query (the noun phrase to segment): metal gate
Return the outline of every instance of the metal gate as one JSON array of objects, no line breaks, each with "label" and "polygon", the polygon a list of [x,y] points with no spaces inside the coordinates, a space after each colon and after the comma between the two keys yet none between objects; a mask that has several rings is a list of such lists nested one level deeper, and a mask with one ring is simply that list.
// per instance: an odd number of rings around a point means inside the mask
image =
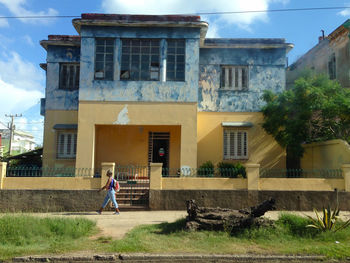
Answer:
[{"label": "metal gate", "polygon": [[115,179],[119,182],[120,186],[120,190],[117,194],[117,201],[119,205],[123,208],[133,208],[137,207],[147,209],[149,202],[149,187],[150,183],[149,176],[149,167],[145,166],[136,166],[132,165],[128,166],[121,166],[117,165],[115,168]]}]

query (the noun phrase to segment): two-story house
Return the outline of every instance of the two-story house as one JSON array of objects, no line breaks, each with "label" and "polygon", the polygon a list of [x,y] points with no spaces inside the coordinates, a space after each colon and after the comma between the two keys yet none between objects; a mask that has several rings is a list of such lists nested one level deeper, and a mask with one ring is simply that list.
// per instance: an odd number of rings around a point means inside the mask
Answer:
[{"label": "two-story house", "polygon": [[336,80],[345,88],[350,88],[350,39],[349,41],[350,18],[327,36],[323,35],[319,37],[318,43],[291,65],[287,68],[287,85],[288,87],[292,86],[295,80],[306,70],[311,70],[316,73],[328,75],[330,79]]},{"label": "two-story house", "polygon": [[217,163],[225,160],[258,163],[263,167],[285,167],[285,152],[261,127],[262,115],[259,111],[263,103],[261,97],[264,90],[282,91],[285,87],[285,68],[286,54],[293,45],[285,43],[284,39],[205,39],[208,23],[200,20],[199,16],[127,15],[82,14],[81,18],[72,20],[79,36],[52,35],[40,43],[47,51],[47,62],[41,65],[47,72],[46,92],[41,111],[45,116],[43,166],[74,166],[78,168],[99,168],[102,162],[113,162],[123,165],[147,165],[151,162],[161,162],[166,168],[197,167],[208,160]]}]

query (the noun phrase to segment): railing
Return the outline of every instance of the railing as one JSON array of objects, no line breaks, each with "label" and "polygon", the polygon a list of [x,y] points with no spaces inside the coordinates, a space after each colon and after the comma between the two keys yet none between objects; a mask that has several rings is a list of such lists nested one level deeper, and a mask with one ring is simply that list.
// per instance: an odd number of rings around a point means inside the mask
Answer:
[{"label": "railing", "polygon": [[55,167],[45,167],[19,166],[11,167],[10,165],[7,169],[6,177],[100,177],[100,170],[98,169],[85,168],[63,167],[59,168]]},{"label": "railing", "polygon": [[246,174],[245,169],[233,168],[163,168],[162,171],[162,176],[165,177],[206,177],[211,178],[215,177],[230,178],[246,178]]},{"label": "railing", "polygon": [[333,179],[339,178],[343,178],[342,170],[340,169],[261,169],[260,172],[260,178],[329,178],[327,179],[335,178]]},{"label": "railing", "polygon": [[144,180],[149,180],[149,167],[145,166],[135,165],[124,166],[120,165],[116,165],[115,168],[115,177],[118,181],[122,181],[139,180],[137,181]]}]

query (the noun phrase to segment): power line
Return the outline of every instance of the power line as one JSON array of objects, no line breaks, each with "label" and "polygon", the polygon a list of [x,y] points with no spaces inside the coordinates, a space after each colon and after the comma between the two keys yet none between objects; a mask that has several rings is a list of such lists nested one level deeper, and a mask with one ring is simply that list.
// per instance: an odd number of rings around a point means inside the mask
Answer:
[{"label": "power line", "polygon": [[[286,12],[307,11],[332,10],[349,9],[350,7],[348,6],[339,6],[337,7],[319,7],[297,8],[278,9],[260,10],[255,10],[237,11],[233,11],[211,12],[200,12],[194,13],[174,14],[170,14],[173,15],[216,15],[235,14],[256,13],[260,13],[281,12]],[[78,15],[52,15],[54,16],[46,15],[38,15],[36,16],[0,16],[0,19],[44,19],[65,18],[79,18],[82,16]]]}]

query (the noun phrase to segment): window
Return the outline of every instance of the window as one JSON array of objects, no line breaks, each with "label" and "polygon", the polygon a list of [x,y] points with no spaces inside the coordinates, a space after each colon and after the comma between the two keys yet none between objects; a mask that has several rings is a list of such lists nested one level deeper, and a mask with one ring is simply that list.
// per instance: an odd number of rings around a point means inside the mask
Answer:
[{"label": "window", "polygon": [[95,61],[95,79],[106,80],[113,80],[113,76],[114,70],[113,71],[114,58],[115,40],[113,39],[96,39]]},{"label": "window", "polygon": [[75,132],[59,132],[57,136],[57,158],[75,158],[76,154],[77,144],[77,133]]},{"label": "window", "polygon": [[154,81],[159,80],[160,70],[160,41],[156,39],[122,39],[122,52],[121,67],[120,80],[133,80]]},{"label": "window", "polygon": [[62,63],[61,62],[60,67],[59,89],[72,91],[74,90],[78,90],[79,88],[79,81],[80,67],[79,63]]},{"label": "window", "polygon": [[224,129],[224,134],[223,138],[224,140],[223,144],[224,152],[224,158],[225,160],[232,159],[248,159],[248,152],[247,131],[239,130],[228,129]]},{"label": "window", "polygon": [[334,52],[329,59],[328,66],[328,70],[330,80],[331,79],[336,79],[336,58]]},{"label": "window", "polygon": [[166,72],[167,76],[166,77],[167,81],[184,81],[185,79],[185,40],[181,39],[178,39],[174,40],[172,39],[167,41],[167,63]]},{"label": "window", "polygon": [[221,69],[221,88],[225,89],[240,90],[247,90],[248,88],[248,67],[246,66],[222,66]]}]

